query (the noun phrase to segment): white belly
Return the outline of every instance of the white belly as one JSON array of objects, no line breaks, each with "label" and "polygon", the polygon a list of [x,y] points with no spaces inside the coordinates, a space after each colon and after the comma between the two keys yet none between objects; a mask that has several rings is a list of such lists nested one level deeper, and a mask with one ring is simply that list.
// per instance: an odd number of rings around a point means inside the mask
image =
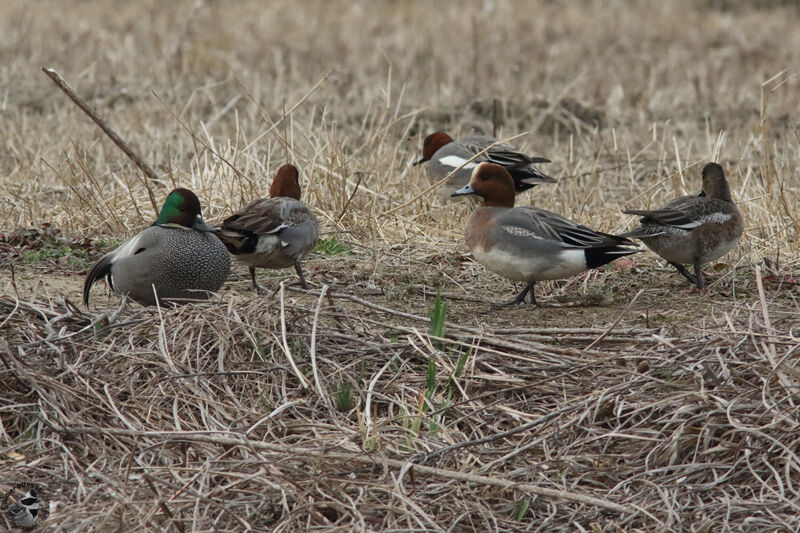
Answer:
[{"label": "white belly", "polygon": [[474,258],[491,271],[509,279],[517,281],[537,281],[561,279],[583,272],[587,269],[584,249],[565,249],[554,254],[540,255],[530,253],[523,256],[506,252],[495,247],[487,252],[482,247],[476,247],[473,251]]}]

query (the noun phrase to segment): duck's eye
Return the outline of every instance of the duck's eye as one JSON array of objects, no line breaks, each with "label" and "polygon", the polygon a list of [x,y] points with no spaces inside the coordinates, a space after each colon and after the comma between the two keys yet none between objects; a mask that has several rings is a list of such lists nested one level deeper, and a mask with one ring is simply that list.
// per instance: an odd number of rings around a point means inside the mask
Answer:
[{"label": "duck's eye", "polygon": [[179,206],[179,211],[184,212],[186,211],[186,207],[184,206]]},{"label": "duck's eye", "polygon": [[488,181],[489,177],[485,175],[481,175],[480,178],[480,180],[486,182],[484,181]]}]

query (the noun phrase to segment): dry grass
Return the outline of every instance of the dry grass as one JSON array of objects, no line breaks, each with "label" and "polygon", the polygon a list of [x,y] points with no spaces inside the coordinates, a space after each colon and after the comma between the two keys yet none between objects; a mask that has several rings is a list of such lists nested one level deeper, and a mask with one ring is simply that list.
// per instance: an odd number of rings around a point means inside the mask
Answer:
[{"label": "dry grass", "polygon": [[[0,281],[0,477],[3,483],[30,480],[44,485],[55,530],[373,530],[796,531],[800,526],[798,279],[800,272],[800,141],[796,134],[800,14],[790,2],[590,2],[367,2],[240,2],[113,3],[68,1],[8,4],[0,7],[0,56],[9,59],[0,72],[0,232]],[[560,181],[521,198],[608,232],[623,231],[631,222],[620,207],[649,207],[699,187],[698,168],[712,158],[724,165],[746,219],[746,235],[721,266],[709,265],[713,280],[709,293],[695,292],[648,253],[637,256],[635,268],[606,270],[536,288],[550,308],[496,311],[481,301],[512,290],[463,256],[462,227],[469,205],[443,205],[424,191],[429,184],[410,163],[427,131],[443,128],[457,135],[495,129],[500,137],[530,131],[515,144],[554,161],[544,169]],[[30,261],[44,240],[9,238],[7,231],[50,223],[67,235],[56,240],[91,261],[86,245],[131,236],[155,218],[149,188],[157,204],[176,183],[196,190],[212,223],[264,191],[275,168],[290,159],[302,170],[306,200],[319,216],[327,237],[347,246],[348,254],[315,254],[309,262],[310,294],[294,291],[289,273],[259,274],[276,293],[255,297],[241,267],[218,297],[207,303],[157,311],[125,307],[96,291],[92,311],[76,307],[84,266],[57,259]],[[161,175],[145,183],[124,156],[38,70],[43,64],[57,69]],[[449,305],[444,337],[431,336],[429,312],[438,289]],[[597,305],[577,307],[561,299],[577,292]]]}]

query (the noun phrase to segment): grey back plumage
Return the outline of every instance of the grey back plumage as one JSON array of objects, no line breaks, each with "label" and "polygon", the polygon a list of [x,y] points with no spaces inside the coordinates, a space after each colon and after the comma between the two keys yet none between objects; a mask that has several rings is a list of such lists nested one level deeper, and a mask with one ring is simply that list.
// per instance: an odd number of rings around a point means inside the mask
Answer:
[{"label": "grey back plumage", "polygon": [[[501,165],[510,171],[514,180],[517,192],[523,191],[537,184],[548,183],[554,183],[557,181],[543,173],[534,165],[551,161],[545,158],[531,157],[522,153],[512,145],[505,143],[493,147],[459,170],[451,180],[449,186],[459,188],[468,184],[473,170],[480,162],[489,162]],[[459,166],[458,160],[464,161],[468,160],[492,144],[499,140],[485,135],[475,135],[447,144],[439,149],[429,163],[429,172],[438,179],[442,178]]]},{"label": "grey back plumage", "polygon": [[[299,200],[286,197],[276,197],[256,200],[244,206],[235,214],[224,221],[218,234],[221,239],[227,243],[230,251],[246,264],[268,268],[286,268],[303,259],[315,246],[318,239],[318,224],[316,218],[309,208]],[[244,247],[248,238],[257,237],[256,250]]]},{"label": "grey back plumage", "polygon": [[555,249],[572,248],[602,248],[620,245],[633,245],[634,243],[627,239],[597,231],[577,223],[544,209],[529,206],[512,208],[494,208],[494,215],[497,225],[493,231],[501,231],[511,236],[503,237],[507,242],[518,241],[520,246],[537,248],[546,247]]}]

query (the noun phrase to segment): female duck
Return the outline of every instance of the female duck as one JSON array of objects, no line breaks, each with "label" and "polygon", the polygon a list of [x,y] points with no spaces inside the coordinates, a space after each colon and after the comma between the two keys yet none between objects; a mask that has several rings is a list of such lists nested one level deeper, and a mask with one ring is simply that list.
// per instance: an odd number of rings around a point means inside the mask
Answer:
[{"label": "female duck", "polygon": [[642,251],[626,247],[634,244],[630,240],[590,229],[548,211],[534,207],[514,207],[515,195],[514,182],[508,171],[501,166],[490,163],[481,163],[474,170],[469,184],[455,192],[452,196],[476,194],[485,200],[470,216],[466,230],[466,240],[476,260],[495,273],[512,280],[525,282],[526,286],[514,299],[503,305],[512,305],[524,302],[526,295],[530,292],[532,305],[537,305],[533,288],[536,281],[560,279],[606,264],[620,257]]},{"label": "female duck", "polygon": [[[700,265],[720,258],[735,247],[743,232],[743,218],[732,198],[730,189],[721,166],[716,163],[709,163],[702,169],[702,190],[699,196],[685,196],[674,199],[655,210],[622,210],[626,214],[641,215],[640,226],[622,236],[640,239],[646,246],[663,258],[700,290],[706,286]],[[693,264],[694,274],[688,272],[683,264]]]},{"label": "female duck", "polygon": [[155,305],[158,300],[193,299],[204,299],[221,287],[230,272],[230,257],[221,242],[211,234],[212,230],[202,219],[200,202],[195,194],[188,189],[177,188],[168,195],[154,224],[102,258],[90,270],[85,281],[83,292],[84,303],[88,306],[90,290],[94,282],[105,276],[112,290],[120,296],[126,295],[143,305]]}]

